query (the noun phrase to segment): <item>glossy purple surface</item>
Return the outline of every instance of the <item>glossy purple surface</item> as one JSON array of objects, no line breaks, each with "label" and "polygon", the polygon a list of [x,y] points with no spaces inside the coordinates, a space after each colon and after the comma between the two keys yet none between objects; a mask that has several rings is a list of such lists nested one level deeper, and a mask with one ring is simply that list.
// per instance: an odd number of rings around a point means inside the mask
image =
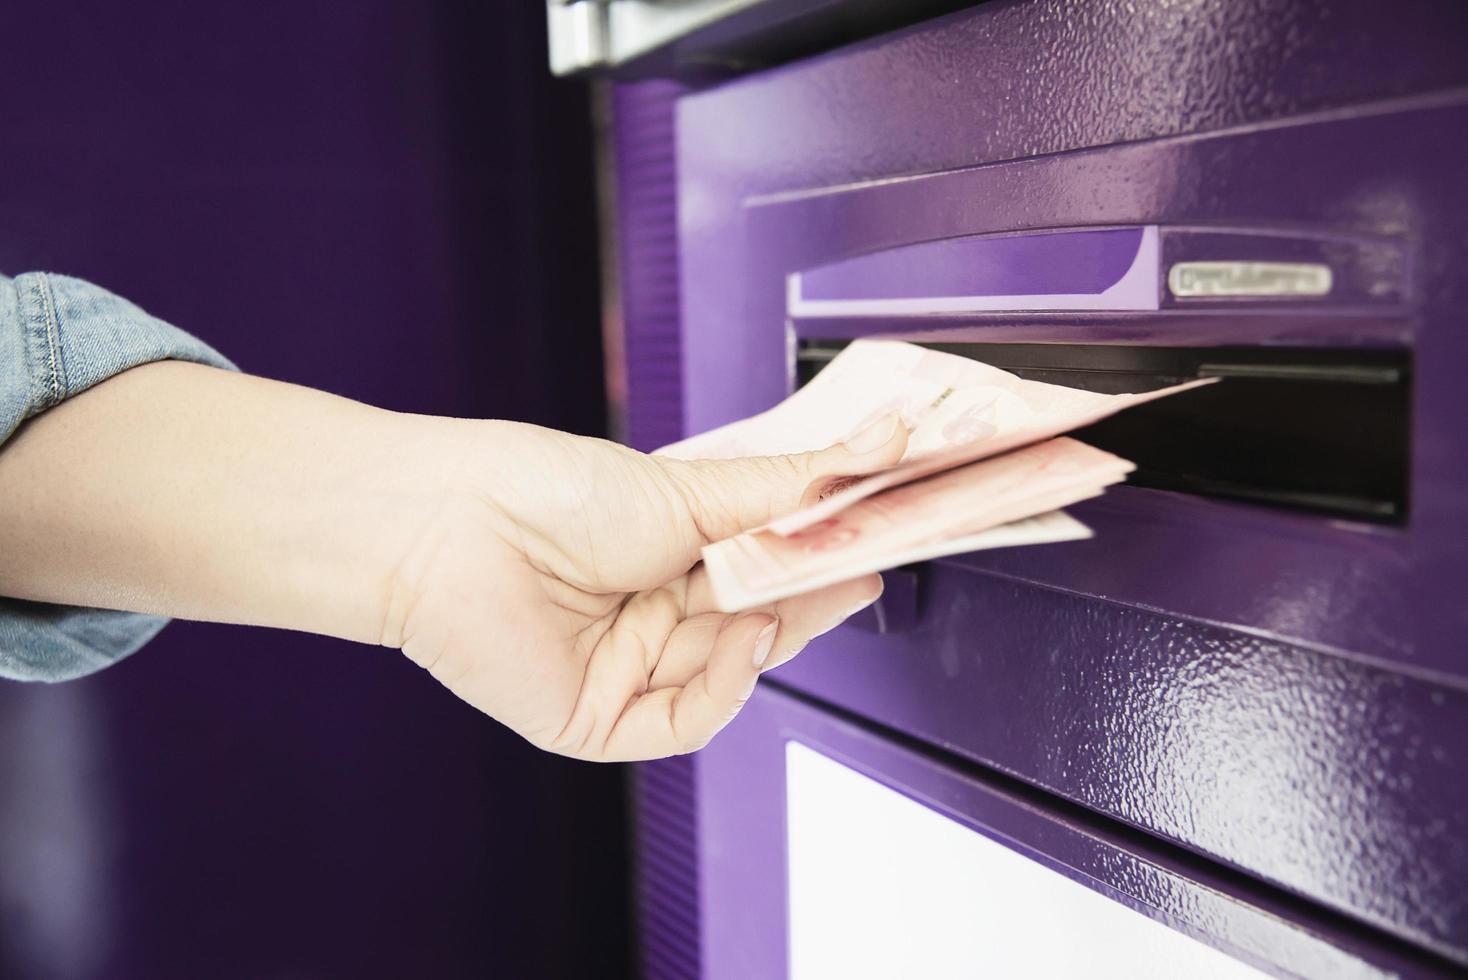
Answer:
[{"label": "glossy purple surface", "polygon": [[[1000,3],[684,99],[678,112],[686,427],[692,432],[766,408],[788,392],[783,284],[787,273],[917,241],[1038,229],[1151,224],[1213,235],[1192,244],[1217,258],[1232,232],[1269,230],[1353,244],[1326,249],[1344,284],[1334,304],[1179,305],[1155,314],[1002,315],[821,324],[828,337],[877,330],[1035,342],[1410,346],[1415,352],[1411,517],[1406,528],[1374,528],[1128,488],[1077,512],[1099,532],[1095,542],[974,556],[925,568],[912,630],[885,636],[842,630],[778,673],[786,683],[1192,849],[1412,941],[1468,963],[1468,666],[1462,653],[1468,633],[1468,499],[1459,368],[1468,361],[1462,318],[1468,203],[1464,193],[1468,12],[1461,4],[1343,4],[1215,1],[1179,12],[1165,5]],[[726,894],[704,911],[706,928],[728,912]]]},{"label": "glossy purple surface", "polygon": [[1297,296],[1284,300],[1268,297],[1253,299],[1208,297],[1174,297],[1168,288],[1163,290],[1163,305],[1181,309],[1226,311],[1239,309],[1240,305],[1273,306],[1290,312],[1331,310],[1343,315],[1382,314],[1403,310],[1411,295],[1409,248],[1405,241],[1397,237],[1334,232],[1311,235],[1298,229],[1171,229],[1163,230],[1161,258],[1164,273],[1176,262],[1207,260],[1240,260],[1324,264],[1334,272],[1330,292],[1322,296]]},{"label": "glossy purple surface", "polygon": [[[802,743],[1112,899],[1276,975],[1332,978],[1398,976],[1439,977],[1459,975],[1453,966],[1399,944],[1365,934],[1346,920],[1317,910],[1169,846],[1035,793],[1005,778],[943,760],[801,701],[767,684],[701,757],[699,787],[701,854],[702,895],[707,914],[705,941],[709,980],[784,976],[788,952],[785,744],[791,740]],[[854,852],[850,860],[858,869],[867,856]]]},{"label": "glossy purple surface", "polygon": [[800,273],[803,299],[845,299],[980,296],[1021,294],[1098,293],[1115,283],[1130,267],[1142,237],[1141,229],[1121,229],[997,237],[961,238],[919,243],[857,256]]},{"label": "glossy purple surface", "polygon": [[1461,799],[1468,772],[1461,737],[1468,695],[1332,656],[1083,596],[1060,593],[943,564],[925,566],[921,623],[909,633],[881,636],[850,630],[816,645],[773,677],[954,752],[967,756],[1423,943],[1457,952],[1464,925],[1463,884],[1468,878],[1468,812]]}]

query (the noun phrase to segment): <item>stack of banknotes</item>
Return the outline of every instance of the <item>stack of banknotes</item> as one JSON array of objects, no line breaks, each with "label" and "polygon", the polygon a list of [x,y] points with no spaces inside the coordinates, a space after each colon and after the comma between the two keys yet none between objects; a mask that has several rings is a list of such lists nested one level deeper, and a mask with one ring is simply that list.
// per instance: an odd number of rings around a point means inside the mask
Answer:
[{"label": "stack of banknotes", "polygon": [[1211,378],[1138,394],[1108,395],[1026,380],[975,360],[895,341],[859,340],[844,349],[810,383],[770,410],[658,450],[674,458],[699,459],[798,453],[839,443],[895,412],[911,432],[903,459],[890,469],[825,485],[816,502],[765,526],[704,547],[702,557],[720,609],[733,613],[864,574],[936,557],[991,548],[1059,542],[1089,537],[1092,532],[1060,509],[1099,494],[1135,469],[1131,462],[1062,435],[1127,408],[1211,382]]}]

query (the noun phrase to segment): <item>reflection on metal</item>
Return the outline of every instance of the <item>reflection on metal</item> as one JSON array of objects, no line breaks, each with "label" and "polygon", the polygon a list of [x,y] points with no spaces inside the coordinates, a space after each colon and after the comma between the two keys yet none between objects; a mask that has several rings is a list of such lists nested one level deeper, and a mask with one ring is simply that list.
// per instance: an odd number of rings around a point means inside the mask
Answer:
[{"label": "reflection on metal", "polygon": [[601,0],[547,0],[547,11],[550,67],[554,74],[563,75],[607,63],[607,7]]},{"label": "reflection on metal", "polygon": [[846,259],[817,268],[789,274],[787,278],[787,315],[800,318],[898,316],[970,313],[988,311],[1101,310],[1158,310],[1159,228],[1153,225],[1134,228],[1075,231],[1045,231],[1011,236],[974,236],[914,243]]},{"label": "reflection on metal", "polygon": [[558,75],[566,75],[593,68],[617,66],[729,15],[754,5],[760,0],[557,0],[547,0],[551,70]]},{"label": "reflection on metal", "polygon": [[1328,294],[1333,286],[1331,269],[1324,264],[1304,263],[1228,261],[1190,261],[1175,263],[1169,271],[1168,286],[1173,295],[1180,298],[1225,296],[1230,297],[1316,297]]}]

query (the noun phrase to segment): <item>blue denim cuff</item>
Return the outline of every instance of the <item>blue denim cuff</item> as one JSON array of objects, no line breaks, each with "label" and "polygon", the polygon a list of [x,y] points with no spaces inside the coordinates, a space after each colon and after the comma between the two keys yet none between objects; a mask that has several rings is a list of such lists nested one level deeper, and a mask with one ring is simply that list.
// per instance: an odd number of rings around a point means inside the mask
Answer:
[{"label": "blue denim cuff", "polygon": [[[160,360],[177,359],[233,370],[234,365],[203,342],[147,313],[125,300],[80,279],[44,273],[27,273],[11,279],[0,276],[0,444],[7,440],[25,420],[129,368]],[[24,680],[61,681],[94,672],[137,650],[167,623],[162,618],[131,613],[63,606],[0,598],[0,677]]]},{"label": "blue denim cuff", "polygon": [[82,280],[46,273],[29,273],[0,281],[0,444],[26,419],[129,368],[155,361],[177,359],[233,370],[235,365],[200,340],[150,315],[128,301]]},{"label": "blue denim cuff", "polygon": [[13,680],[55,682],[79,678],[103,669],[139,649],[156,635],[169,622],[165,618],[135,613],[58,605],[0,598],[0,678]]}]

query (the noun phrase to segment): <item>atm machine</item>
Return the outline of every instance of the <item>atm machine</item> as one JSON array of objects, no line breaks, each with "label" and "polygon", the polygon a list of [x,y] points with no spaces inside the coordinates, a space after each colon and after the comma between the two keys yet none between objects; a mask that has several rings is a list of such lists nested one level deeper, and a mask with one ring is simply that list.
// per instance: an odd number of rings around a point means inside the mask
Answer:
[{"label": "atm machine", "polygon": [[1210,375],[1225,381],[1120,416],[1078,434],[1139,464],[1129,484],[1075,508],[1094,540],[958,556],[889,572],[881,603],[769,675],[731,727],[697,756],[642,766],[636,774],[639,947],[646,977],[1465,976],[1468,964],[1468,4],[1284,0],[998,1],[979,4],[551,0],[552,47],[557,70],[601,72],[608,110],[612,235],[609,324],[629,440],[643,450],[765,409],[805,382],[854,337],[892,336],[992,363],[1026,377],[1102,391],[1137,391]]}]

